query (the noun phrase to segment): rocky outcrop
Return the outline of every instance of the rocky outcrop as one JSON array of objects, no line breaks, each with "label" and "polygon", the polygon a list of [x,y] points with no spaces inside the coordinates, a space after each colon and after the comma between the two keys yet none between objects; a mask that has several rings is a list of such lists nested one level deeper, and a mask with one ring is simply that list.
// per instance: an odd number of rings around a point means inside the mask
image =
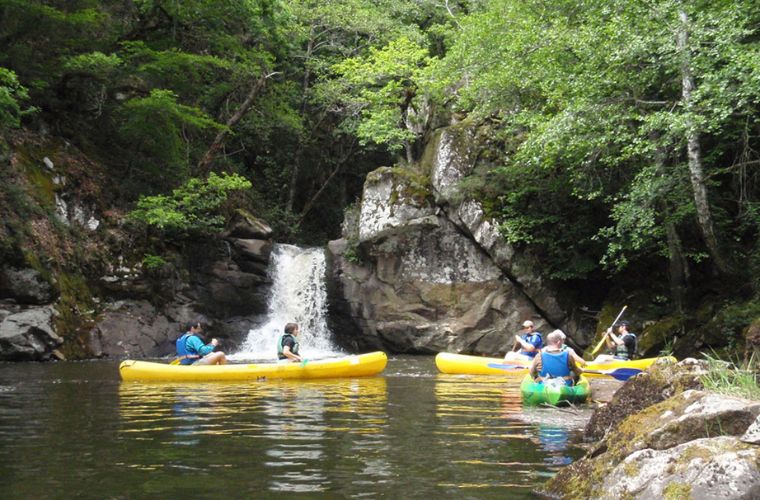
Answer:
[{"label": "rocky outcrop", "polygon": [[[265,314],[270,279],[267,273],[267,266],[272,249],[271,230],[265,223],[242,211],[235,219],[224,240],[209,243],[199,255],[194,255],[185,263],[192,273],[183,272],[174,263],[159,269],[147,269],[140,264],[128,264],[124,255],[117,255],[103,267],[102,273],[87,286],[83,279],[73,288],[71,275],[66,277],[67,286],[65,295],[61,294],[53,271],[48,279],[31,267],[0,268],[0,298],[5,299],[0,307],[0,360],[45,360],[63,357],[57,350],[68,338],[56,329],[69,327],[64,321],[53,322],[51,318],[61,310],[77,323],[70,339],[85,356],[106,357],[159,357],[174,353],[174,341],[181,333],[186,322],[200,320],[206,323],[206,334],[219,338],[228,351],[235,347],[261,314]],[[112,226],[105,229],[109,241],[128,247],[129,239]],[[76,301],[87,301],[87,310]]]},{"label": "rocky outcrop", "polygon": [[0,360],[17,361],[45,361],[61,355],[54,350],[63,343],[63,339],[56,334],[53,325],[54,309],[48,306],[23,309],[12,308],[11,310],[5,310],[0,323]]},{"label": "rocky outcrop", "polygon": [[51,283],[47,280],[37,271],[31,268],[20,268],[6,267],[0,269],[0,300],[5,299],[12,299],[17,303],[39,305],[49,303],[55,298],[57,294]]},{"label": "rocky outcrop", "polygon": [[[663,498],[756,498],[760,493],[760,449],[754,444],[760,408],[760,402],[746,400],[688,388],[695,383],[701,368],[698,363],[688,362],[675,367],[662,367],[630,379],[617,394],[609,406],[617,406],[618,420],[605,429],[604,436],[583,458],[562,470],[547,483],[543,493],[553,497],[574,499]],[[641,398],[634,406],[644,406],[643,400],[661,400],[638,411],[629,407],[630,413],[621,413],[624,399],[631,394],[631,389],[649,393],[648,398]],[[662,376],[673,375],[676,382],[664,384]]]},{"label": "rocky outcrop", "polygon": [[[379,169],[367,178],[359,219],[357,249],[362,256],[362,262],[351,262],[346,257],[348,241],[333,241],[329,247],[334,276],[340,288],[332,294],[333,316],[349,315],[359,327],[363,335],[337,339],[352,348],[375,348],[379,346],[394,352],[431,353],[448,350],[492,354],[505,351],[513,345],[512,333],[523,318],[541,318],[535,307],[520,289],[507,279],[485,252],[444,215],[420,186],[393,169]],[[345,325],[333,329],[346,332]]]},{"label": "rocky outcrop", "polygon": [[585,433],[588,438],[595,439],[600,439],[611,429],[626,417],[667,399],[682,391],[690,389],[702,389],[703,385],[699,378],[707,370],[707,363],[692,358],[684,360],[677,364],[671,364],[665,358],[660,360],[646,371],[631,379],[618,390],[608,404],[596,410],[587,423]]},{"label": "rocky outcrop", "polygon": [[485,211],[479,202],[464,198],[461,193],[460,182],[475,169],[477,157],[477,140],[473,129],[465,125],[459,125],[439,130],[434,138],[423,162],[431,172],[431,185],[435,195],[436,203],[444,209],[448,217],[480,247],[513,283],[521,287],[543,316],[553,324],[562,325],[570,332],[577,330],[567,325],[567,315],[557,300],[557,290],[551,283],[547,283],[542,276],[538,262],[525,252],[516,252],[513,246],[502,237],[495,222],[485,215]]},{"label": "rocky outcrop", "polygon": [[460,183],[476,166],[478,145],[473,129],[462,124],[439,130],[430,143],[420,164],[412,168],[382,168],[370,173],[365,183],[356,225],[345,223],[344,238],[330,243],[328,259],[332,280],[330,288],[332,330],[339,332],[339,341],[349,348],[384,348],[393,352],[430,353],[449,351],[495,355],[511,349],[521,321],[531,318],[544,333],[556,327],[564,328],[570,336],[582,336],[575,322],[562,310],[554,287],[542,279],[534,261],[514,250],[499,234],[497,226],[486,216],[482,207],[461,194]]}]

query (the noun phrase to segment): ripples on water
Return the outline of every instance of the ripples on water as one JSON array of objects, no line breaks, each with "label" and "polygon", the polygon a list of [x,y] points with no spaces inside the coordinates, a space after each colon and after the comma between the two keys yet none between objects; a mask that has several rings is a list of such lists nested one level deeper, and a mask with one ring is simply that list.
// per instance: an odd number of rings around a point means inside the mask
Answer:
[{"label": "ripples on water", "polygon": [[233,496],[261,497],[296,494],[307,497],[428,497],[515,498],[532,496],[530,491],[579,455],[580,431],[589,413],[522,408],[517,380],[495,377],[452,376],[437,374],[431,358],[392,358],[383,377],[316,381],[273,381],[233,384],[158,384],[118,383],[116,364],[0,365],[0,468],[5,472],[0,490],[20,498],[55,496],[122,497]]}]

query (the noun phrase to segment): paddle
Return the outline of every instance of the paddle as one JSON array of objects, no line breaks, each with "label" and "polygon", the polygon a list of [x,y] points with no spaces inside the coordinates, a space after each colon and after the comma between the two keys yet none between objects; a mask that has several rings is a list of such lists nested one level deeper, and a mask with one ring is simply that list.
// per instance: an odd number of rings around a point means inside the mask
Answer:
[{"label": "paddle", "polygon": [[[607,335],[605,330],[605,333],[600,341],[592,351],[591,354],[592,358],[596,354],[605,342]],[[610,327],[611,329],[615,325],[623,314],[627,307],[627,305],[624,305],[617,317],[615,319]]]},{"label": "paddle", "polygon": [[522,369],[526,369],[529,367],[526,365],[517,365],[505,364],[493,363],[489,363],[487,366],[490,368],[502,369],[503,370]]},{"label": "paddle", "polygon": [[173,365],[179,365],[181,361],[181,359],[179,358],[177,358],[173,360],[168,364]]},{"label": "paddle", "polygon": [[309,360],[310,359],[305,358],[301,360],[300,366],[301,368],[305,367]]},{"label": "paddle", "polygon": [[606,375],[611,376],[617,380],[625,381],[641,372],[643,370],[632,368],[616,368],[618,369],[604,370],[583,370],[583,373],[588,373]]}]

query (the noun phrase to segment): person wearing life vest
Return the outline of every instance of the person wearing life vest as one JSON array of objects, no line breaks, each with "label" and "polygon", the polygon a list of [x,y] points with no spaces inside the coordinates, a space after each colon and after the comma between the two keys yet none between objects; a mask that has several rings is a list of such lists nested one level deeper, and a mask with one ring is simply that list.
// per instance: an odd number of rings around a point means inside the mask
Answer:
[{"label": "person wearing life vest", "polygon": [[278,360],[287,360],[295,362],[300,362],[304,360],[299,354],[299,344],[297,338],[300,331],[299,326],[295,323],[287,323],[284,328],[284,334],[279,338],[278,345]]},{"label": "person wearing life vest", "polygon": [[566,385],[573,385],[574,379],[582,373],[581,369],[577,365],[567,349],[563,349],[562,331],[556,330],[547,335],[547,346],[541,350],[535,357],[530,365],[529,372],[532,378],[537,382],[544,382],[551,379],[562,379]]},{"label": "person wearing life vest", "polygon": [[226,355],[222,351],[213,352],[215,347],[219,345],[219,341],[215,337],[208,344],[204,344],[199,335],[202,329],[200,322],[195,322],[187,324],[187,331],[176,342],[176,349],[178,358],[183,366],[193,364],[200,365],[227,364]]},{"label": "person wearing life vest", "polygon": [[535,331],[535,325],[531,320],[525,320],[522,325],[522,335],[517,333],[514,337],[514,344],[512,350],[506,354],[504,359],[508,361],[531,361],[541,349],[543,345],[542,337],[540,332]]},{"label": "person wearing life vest", "polygon": [[594,361],[596,363],[602,363],[620,360],[632,360],[636,356],[637,344],[637,338],[636,334],[628,331],[630,325],[628,321],[623,320],[616,324],[617,334],[616,336],[612,328],[608,329],[605,334],[605,344],[612,353],[599,355]]},{"label": "person wearing life vest", "polygon": [[563,331],[558,329],[559,330],[554,330],[560,333],[562,340],[561,346],[563,350],[567,350],[574,361],[576,365],[582,367],[586,365],[586,361],[580,356],[576,353],[574,349],[566,344],[566,340],[567,336]]}]

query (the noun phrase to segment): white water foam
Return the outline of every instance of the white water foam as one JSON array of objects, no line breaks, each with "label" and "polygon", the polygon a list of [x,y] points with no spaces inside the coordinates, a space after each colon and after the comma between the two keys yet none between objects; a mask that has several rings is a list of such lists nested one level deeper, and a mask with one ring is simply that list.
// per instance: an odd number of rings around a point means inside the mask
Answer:
[{"label": "white water foam", "polygon": [[300,354],[307,359],[314,359],[346,355],[331,342],[332,334],[327,326],[326,319],[327,295],[325,283],[325,254],[322,248],[303,248],[291,245],[275,244],[271,257],[269,272],[273,282],[268,303],[267,319],[265,324],[249,331],[247,339],[241,347],[240,351],[228,357],[234,360],[277,360],[277,343],[287,322],[296,322],[300,328],[298,339],[300,346]]}]

